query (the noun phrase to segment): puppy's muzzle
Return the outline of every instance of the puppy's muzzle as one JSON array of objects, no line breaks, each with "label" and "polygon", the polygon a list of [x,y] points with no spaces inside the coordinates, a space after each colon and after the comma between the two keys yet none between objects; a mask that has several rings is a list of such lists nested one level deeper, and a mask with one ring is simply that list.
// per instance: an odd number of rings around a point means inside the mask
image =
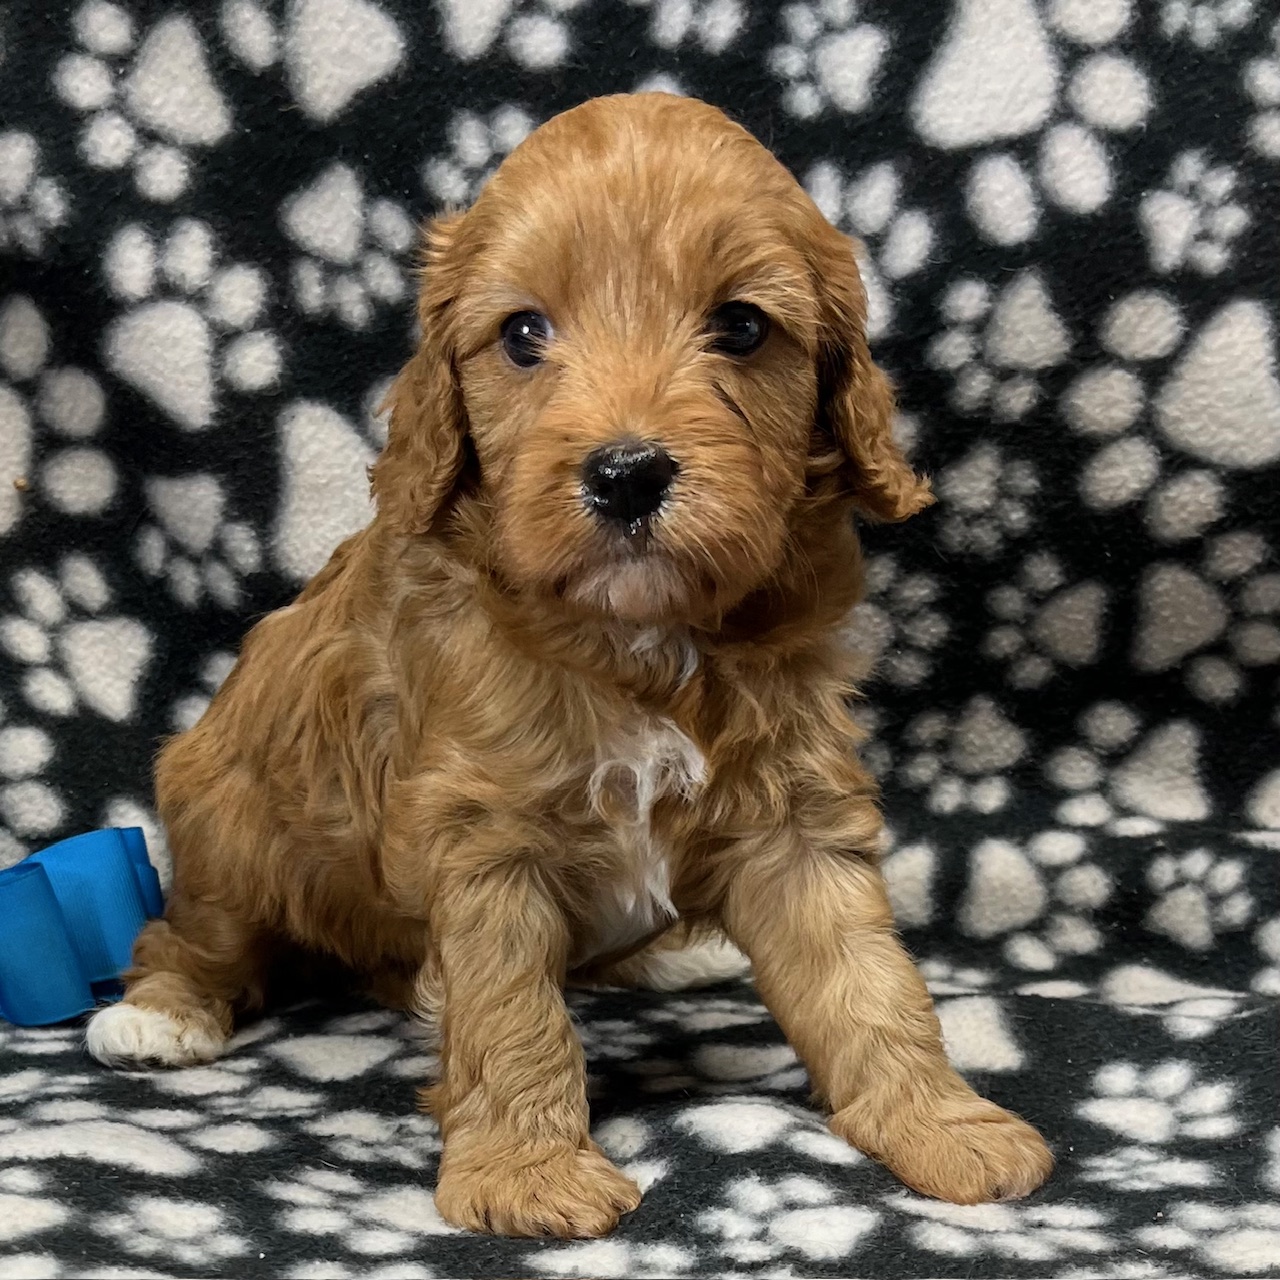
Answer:
[{"label": "puppy's muzzle", "polygon": [[587,456],[582,468],[582,491],[585,504],[602,519],[620,526],[628,533],[640,532],[648,519],[659,511],[679,469],[678,463],[659,445],[639,442],[623,442],[600,447]]}]

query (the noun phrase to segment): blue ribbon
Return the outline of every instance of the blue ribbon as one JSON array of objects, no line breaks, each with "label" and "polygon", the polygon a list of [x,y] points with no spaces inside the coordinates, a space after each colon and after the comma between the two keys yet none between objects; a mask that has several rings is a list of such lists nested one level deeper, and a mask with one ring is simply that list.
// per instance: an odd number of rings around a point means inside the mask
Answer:
[{"label": "blue ribbon", "polygon": [[133,943],[146,920],[163,914],[163,900],[159,878],[149,860],[143,831],[135,827],[98,830],[57,843],[0,872],[0,1017],[20,1026],[36,1026],[65,1021],[121,995],[120,975],[130,965]]}]

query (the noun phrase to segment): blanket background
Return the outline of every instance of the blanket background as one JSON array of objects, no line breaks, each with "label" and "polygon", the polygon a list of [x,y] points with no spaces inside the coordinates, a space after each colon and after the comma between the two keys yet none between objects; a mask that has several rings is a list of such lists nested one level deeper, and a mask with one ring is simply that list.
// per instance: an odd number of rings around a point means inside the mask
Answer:
[{"label": "blanket background", "polygon": [[82,1056],[74,1028],[0,1031],[0,1275],[1162,1276],[1280,1274],[1280,1142],[1275,1091],[1280,795],[1276,216],[1280,209],[1280,24],[1270,0],[828,0],[779,6],[759,0],[242,0],[8,1],[0,19],[0,864],[92,824],[140,822],[166,858],[149,806],[148,765],[158,737],[199,717],[252,617],[285,601],[368,512],[363,470],[384,435],[372,407],[409,348],[413,224],[432,209],[469,200],[498,159],[537,121],[592,94],[658,85],[718,102],[778,151],[836,223],[863,238],[877,353],[902,387],[901,431],[942,502],[907,527],[872,531],[871,595],[852,625],[880,662],[865,707],[890,828],[887,866],[901,923],[936,992],[953,1056],[981,1087],[1039,1123],[1060,1155],[1057,1178],[1030,1203],[963,1210],[919,1200],[829,1137],[805,1104],[804,1077],[747,984],[682,999],[601,995],[575,1001],[594,1076],[600,1141],[648,1187],[645,1205],[606,1243],[498,1243],[449,1233],[430,1206],[436,1137],[411,1104],[427,1053],[398,1018],[359,1006],[299,1008],[249,1028],[224,1064],[170,1075],[112,1076]]}]

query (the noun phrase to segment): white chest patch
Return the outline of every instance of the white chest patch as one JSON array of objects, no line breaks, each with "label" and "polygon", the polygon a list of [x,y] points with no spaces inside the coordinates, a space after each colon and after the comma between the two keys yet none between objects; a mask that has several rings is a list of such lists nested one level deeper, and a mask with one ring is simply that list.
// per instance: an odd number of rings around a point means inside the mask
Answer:
[{"label": "white chest patch", "polygon": [[692,797],[705,778],[705,760],[695,743],[667,719],[653,719],[602,744],[588,784],[591,802],[615,833],[618,853],[617,875],[602,887],[595,907],[595,920],[587,949],[579,962],[628,947],[676,916],[670,895],[668,852],[652,829],[652,808],[661,798],[672,795]]}]

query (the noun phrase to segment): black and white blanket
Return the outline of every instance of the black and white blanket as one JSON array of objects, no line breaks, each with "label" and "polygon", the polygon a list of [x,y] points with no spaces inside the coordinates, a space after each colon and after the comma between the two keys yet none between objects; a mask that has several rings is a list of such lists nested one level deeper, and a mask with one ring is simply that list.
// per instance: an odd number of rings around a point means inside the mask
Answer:
[{"label": "black and white blanket", "polygon": [[877,353],[902,386],[901,431],[942,498],[927,516],[872,536],[871,594],[852,625],[880,661],[865,707],[890,827],[887,867],[901,924],[937,996],[952,1056],[981,1088],[1041,1126],[1060,1159],[1056,1178],[1029,1202],[964,1209],[916,1198],[828,1134],[806,1102],[805,1076],[746,983],[679,997],[602,993],[573,999],[591,1065],[598,1140],[646,1187],[645,1205],[602,1243],[510,1242],[463,1236],[441,1222],[430,1200],[439,1139],[412,1103],[430,1053],[400,1017],[361,1005],[297,1007],[247,1028],[224,1062],[170,1074],[112,1075],[84,1056],[77,1027],[0,1031],[0,1276],[1158,1277],[1280,1275],[1280,1124],[1276,1077],[1280,975],[1280,543],[1277,216],[1280,212],[1280,13],[1274,0],[399,0],[7,0],[0,12],[0,865],[91,825],[141,823],[163,862],[147,781],[157,738],[198,718],[251,618],[283,602],[369,512],[364,469],[383,437],[372,407],[408,348],[414,223],[429,210],[469,199],[495,164],[537,121],[592,94],[659,85],[720,103],[780,153],[835,222],[863,238]]}]

